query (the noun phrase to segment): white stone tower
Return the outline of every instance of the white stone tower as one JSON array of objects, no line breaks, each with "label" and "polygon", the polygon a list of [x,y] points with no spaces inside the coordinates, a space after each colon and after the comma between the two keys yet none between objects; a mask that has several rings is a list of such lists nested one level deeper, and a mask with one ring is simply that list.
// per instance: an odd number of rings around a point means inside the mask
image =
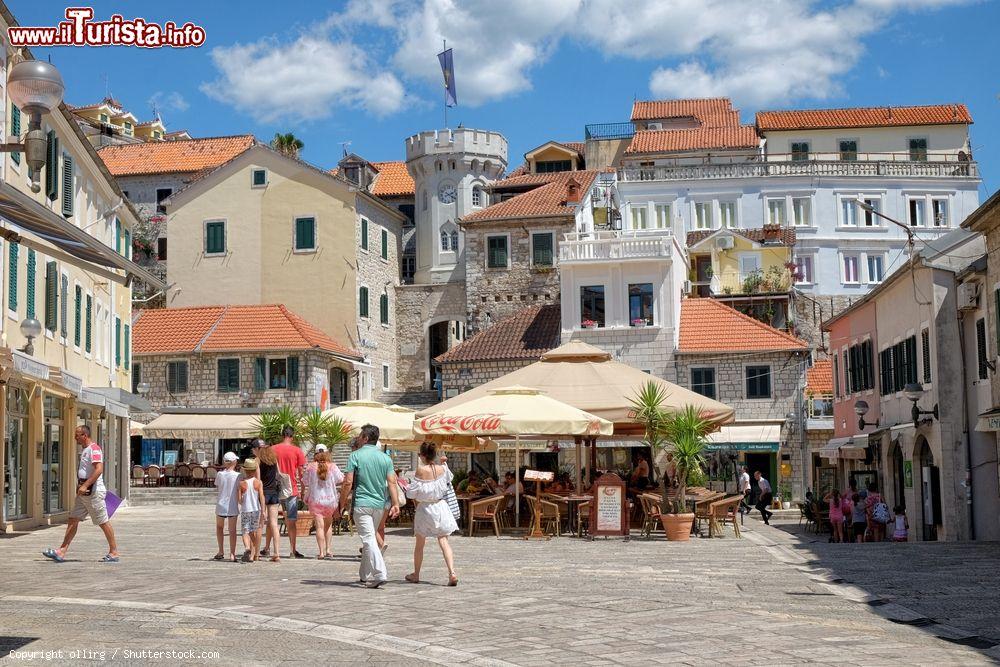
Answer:
[{"label": "white stone tower", "polygon": [[433,284],[464,281],[464,236],[456,223],[462,216],[487,205],[486,186],[501,175],[507,167],[508,143],[504,136],[496,132],[464,128],[424,131],[406,139],[406,168],[415,182],[416,263],[415,284]]}]

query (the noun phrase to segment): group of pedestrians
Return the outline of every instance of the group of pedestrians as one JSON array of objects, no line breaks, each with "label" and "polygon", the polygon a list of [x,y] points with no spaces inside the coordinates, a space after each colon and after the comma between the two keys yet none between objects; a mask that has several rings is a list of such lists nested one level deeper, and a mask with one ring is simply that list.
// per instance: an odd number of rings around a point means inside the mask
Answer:
[{"label": "group of pedestrians", "polygon": [[867,489],[858,489],[856,482],[851,480],[848,491],[844,492],[835,489],[824,495],[824,500],[828,505],[830,522],[832,529],[831,542],[880,542],[885,540],[889,523],[893,526],[892,540],[902,542],[908,541],[908,522],[903,505],[897,505],[891,514],[888,507],[874,483],[868,484]]},{"label": "group of pedestrians", "polygon": [[750,475],[746,466],[742,466],[738,484],[738,490],[744,496],[740,504],[740,510],[741,514],[747,514],[753,509],[758,509],[764,522],[767,526],[773,513],[769,509],[773,500],[773,491],[769,482],[760,471],[754,471],[754,479],[758,490],[756,503],[751,505],[751,499],[754,494],[750,479]]}]

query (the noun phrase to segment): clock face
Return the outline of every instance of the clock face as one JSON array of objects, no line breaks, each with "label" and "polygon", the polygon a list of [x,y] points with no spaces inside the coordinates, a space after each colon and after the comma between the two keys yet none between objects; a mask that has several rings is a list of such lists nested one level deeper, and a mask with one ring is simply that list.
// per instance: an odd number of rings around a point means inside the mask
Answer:
[{"label": "clock face", "polygon": [[455,186],[446,185],[442,185],[439,191],[439,198],[442,203],[448,204],[453,203],[456,199],[457,194]]}]

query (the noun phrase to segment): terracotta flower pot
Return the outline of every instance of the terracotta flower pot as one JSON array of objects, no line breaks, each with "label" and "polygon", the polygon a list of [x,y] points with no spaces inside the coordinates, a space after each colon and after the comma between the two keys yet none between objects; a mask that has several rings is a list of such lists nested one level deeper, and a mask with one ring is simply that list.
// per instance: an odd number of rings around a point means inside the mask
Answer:
[{"label": "terracotta flower pot", "polygon": [[659,514],[667,539],[671,541],[689,541],[691,530],[695,517],[694,513],[676,514]]},{"label": "terracotta flower pot", "polygon": [[313,518],[310,512],[306,511],[299,511],[295,523],[295,533],[297,537],[309,536],[311,530],[313,526]]}]

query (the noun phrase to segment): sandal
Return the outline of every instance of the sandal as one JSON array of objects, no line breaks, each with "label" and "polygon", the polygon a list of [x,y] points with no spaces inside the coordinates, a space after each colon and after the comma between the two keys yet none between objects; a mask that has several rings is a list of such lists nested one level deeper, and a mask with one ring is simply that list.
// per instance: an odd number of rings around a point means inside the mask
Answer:
[{"label": "sandal", "polygon": [[106,554],[99,562],[110,563],[117,563],[121,560],[119,556],[114,556],[110,554]]},{"label": "sandal", "polygon": [[46,557],[51,559],[56,562],[64,562],[64,557],[58,553],[55,549],[50,548],[42,552],[42,555]]},{"label": "sandal", "polygon": [[407,582],[417,584],[415,583],[419,583],[419,578],[415,575],[411,573],[412,574],[406,574],[404,578]]},{"label": "sandal", "polygon": [[282,562],[279,556],[275,555],[270,558],[270,562],[278,563]]},{"label": "sandal", "polygon": [[447,586],[457,586],[458,584],[458,579],[457,575],[450,576]]},{"label": "sandal", "polygon": [[220,553],[215,555],[212,559],[214,561],[220,561],[225,560],[224,554]]}]

